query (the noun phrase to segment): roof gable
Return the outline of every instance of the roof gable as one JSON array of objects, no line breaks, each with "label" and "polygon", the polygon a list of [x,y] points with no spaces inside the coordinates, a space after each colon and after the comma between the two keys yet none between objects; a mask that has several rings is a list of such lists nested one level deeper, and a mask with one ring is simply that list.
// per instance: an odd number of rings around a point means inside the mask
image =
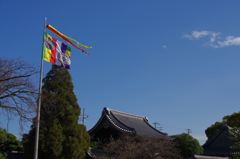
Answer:
[{"label": "roof gable", "polygon": [[214,136],[212,138],[208,140],[207,141],[203,146],[203,148],[208,147],[228,147],[232,145],[233,143],[229,138],[228,140],[228,135],[232,128],[227,125],[228,124],[223,124],[222,129]]},{"label": "roof gable", "polygon": [[230,156],[237,153],[238,152],[230,148],[234,143],[233,141],[229,139],[229,133],[233,133],[231,127],[227,126],[227,124],[223,124],[222,129],[214,136],[205,143],[202,147],[204,148],[204,152],[203,155],[213,155],[218,156],[216,155],[223,156]]}]

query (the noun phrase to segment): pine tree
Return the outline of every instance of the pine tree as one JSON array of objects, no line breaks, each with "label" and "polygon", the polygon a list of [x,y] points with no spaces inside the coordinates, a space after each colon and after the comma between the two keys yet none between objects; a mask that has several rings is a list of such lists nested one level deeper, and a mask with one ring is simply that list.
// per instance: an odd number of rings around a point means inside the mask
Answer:
[{"label": "pine tree", "polygon": [[231,129],[229,133],[229,139],[235,142],[234,143],[232,146],[229,147],[232,149],[236,151],[236,152],[233,156],[233,158],[239,159],[240,157],[240,129],[239,127],[235,127]]},{"label": "pine tree", "polygon": [[[80,108],[77,102],[77,99],[73,91],[73,86],[71,76],[67,70],[58,66],[53,65],[51,69],[43,80],[42,95],[42,102],[41,106],[39,140],[39,158],[50,159],[56,159],[84,158],[88,149],[90,145],[90,137],[86,130],[85,126],[78,123],[80,112]],[[31,139],[35,131],[35,127],[33,123],[32,129],[34,129],[34,132],[30,130],[28,137],[24,136],[23,140]]]}]

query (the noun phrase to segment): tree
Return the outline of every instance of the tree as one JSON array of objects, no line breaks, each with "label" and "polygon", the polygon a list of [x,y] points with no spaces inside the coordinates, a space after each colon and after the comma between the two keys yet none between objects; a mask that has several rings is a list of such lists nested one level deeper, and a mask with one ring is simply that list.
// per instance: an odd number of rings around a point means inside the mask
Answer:
[{"label": "tree", "polygon": [[228,125],[231,127],[240,127],[240,111],[238,112],[234,112],[233,114],[224,116],[223,118],[224,119],[222,120],[227,122],[227,126]]},{"label": "tree", "polygon": [[17,137],[14,135],[10,133],[7,133],[5,129],[1,129],[0,127],[0,135],[2,136],[1,139],[2,137],[1,142],[0,151],[23,151],[22,143],[18,140],[17,141]]},{"label": "tree", "polygon": [[153,159],[161,157],[165,159],[170,159],[174,158],[176,159],[180,159],[181,157],[179,154],[179,152],[174,146],[172,141],[156,137],[136,136],[132,136],[126,135],[118,139],[114,140],[113,140],[104,146],[103,149],[109,157],[113,157],[115,159],[123,159],[121,158],[128,159]]},{"label": "tree", "polygon": [[18,116],[20,117],[20,128],[22,128],[22,122],[27,121],[33,117],[33,113],[35,115],[37,95],[38,95],[37,92],[36,85],[32,77],[32,76],[38,72],[35,66],[18,58],[19,59],[8,59],[0,58],[0,107],[2,111],[2,113],[8,117],[8,119],[10,119],[17,115]]},{"label": "tree", "polygon": [[[6,130],[1,128],[0,129],[0,149],[2,147],[5,140],[7,140],[6,134],[7,134]],[[8,156],[7,155],[6,153],[0,153],[0,159],[4,159]]]},{"label": "tree", "polygon": [[[67,70],[58,66],[53,65],[51,69],[43,80],[41,109],[40,112],[40,120],[39,143],[39,149],[38,153],[40,158],[49,159],[57,159],[80,158],[84,158],[87,151],[88,151],[90,144],[90,137],[86,130],[85,126],[81,124],[78,124],[78,121],[80,113],[80,108],[77,102],[77,99],[73,91],[74,86],[73,85],[71,76]],[[23,136],[24,148],[24,152],[29,155],[30,153],[25,151],[33,149],[33,142],[35,131],[35,119],[29,133]]]},{"label": "tree", "polygon": [[230,147],[232,149],[238,152],[239,153],[234,154],[234,157],[240,158],[240,128],[234,127],[235,128],[231,129],[229,138],[234,141],[234,145]]},{"label": "tree", "polygon": [[181,156],[185,159],[186,159],[190,158],[192,154],[194,154],[198,155],[203,153],[203,149],[200,145],[198,141],[199,140],[197,140],[190,135],[185,133],[183,133],[179,135],[173,135],[172,137],[176,138],[174,140],[175,145],[176,143],[176,148],[180,150],[181,152]]},{"label": "tree", "polygon": [[6,159],[7,155],[6,153],[0,153],[0,159]]},{"label": "tree", "polygon": [[227,115],[223,117],[221,122],[214,122],[216,123],[212,125],[205,130],[205,133],[208,138],[209,139],[213,137],[215,135],[221,130],[222,125],[226,123],[228,126],[233,127],[240,127],[240,110],[239,112],[235,112],[232,114],[231,115]]},{"label": "tree", "polygon": [[3,144],[3,142],[7,140],[7,133],[5,129],[0,128],[0,149]]},{"label": "tree", "polygon": [[[22,144],[19,140],[18,141],[16,136],[10,133],[7,133],[5,129],[0,128],[0,151],[4,152],[11,151],[23,151],[22,146]],[[4,158],[8,155],[5,153],[0,153],[0,159],[6,159]]]},{"label": "tree", "polygon": [[213,137],[215,135],[221,130],[222,126],[225,122],[226,121],[221,121],[223,122],[214,122],[216,123],[212,125],[205,130],[205,133],[208,138],[209,139]]}]

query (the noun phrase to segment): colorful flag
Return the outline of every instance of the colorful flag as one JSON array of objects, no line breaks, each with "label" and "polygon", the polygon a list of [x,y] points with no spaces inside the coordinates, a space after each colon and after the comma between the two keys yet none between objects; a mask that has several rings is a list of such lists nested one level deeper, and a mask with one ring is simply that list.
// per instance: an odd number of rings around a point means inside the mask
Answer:
[{"label": "colorful flag", "polygon": [[43,60],[50,62],[50,63],[58,65],[63,67],[67,69],[70,69],[70,65],[71,63],[70,58],[71,52],[71,48],[65,44],[60,41],[56,40],[46,33],[44,33],[43,53]]},{"label": "colorful flag", "polygon": [[[93,47],[89,47],[85,45],[83,45],[74,39],[71,38],[63,34],[49,24],[45,27],[60,37],[71,45],[79,49],[86,54],[89,55],[89,53],[85,50],[81,48],[81,46],[87,48],[91,49]],[[76,42],[78,46],[77,46],[70,41],[71,40],[72,40]]]}]

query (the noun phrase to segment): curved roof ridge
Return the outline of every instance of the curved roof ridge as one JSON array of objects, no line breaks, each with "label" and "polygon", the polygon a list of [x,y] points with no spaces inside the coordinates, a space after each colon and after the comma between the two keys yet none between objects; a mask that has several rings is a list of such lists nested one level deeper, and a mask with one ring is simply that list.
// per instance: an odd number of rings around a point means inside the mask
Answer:
[{"label": "curved roof ridge", "polygon": [[96,124],[89,130],[87,131],[89,132],[93,131],[101,122],[103,119],[105,115],[111,123],[117,127],[115,128],[119,128],[117,129],[127,132],[131,132],[136,133],[134,129],[135,128],[132,128],[126,125],[119,120],[116,116],[111,113],[114,118],[116,118],[115,121],[117,118],[117,122],[126,127],[130,129],[131,130],[121,128],[120,125],[119,125],[114,121],[111,119],[110,114],[111,111],[109,110],[114,110],[106,107],[105,107],[103,111],[102,110],[102,114],[100,118]]},{"label": "curved roof ridge", "polygon": [[[132,131],[125,129],[121,128],[120,126],[116,124],[116,122],[112,120],[109,116],[109,114],[107,117],[112,124],[114,125],[120,130],[128,132],[132,132]],[[122,125],[122,122],[121,123]]]},{"label": "curved roof ridge", "polygon": [[126,115],[130,117],[143,118],[147,120],[148,122],[148,118],[144,116],[141,116],[128,113],[122,112],[117,110],[111,109],[106,107],[107,110],[113,112],[120,113],[118,114]]},{"label": "curved roof ridge", "polygon": [[106,107],[103,108],[102,114],[100,118],[93,128],[88,131],[89,133],[93,133],[98,131],[98,127],[101,126],[101,129],[104,125],[103,121],[109,121],[104,124],[110,125],[115,129],[122,132],[127,133],[125,132],[130,133],[142,135],[153,136],[157,136],[159,135],[165,138],[167,137],[167,133],[164,133],[158,130],[151,125],[147,117],[136,115],[131,114],[119,111],[114,110]]},{"label": "curved roof ridge", "polygon": [[107,113],[103,114],[103,111],[102,114],[100,118],[94,126],[89,130],[87,131],[90,132],[96,128],[101,122],[102,121],[104,116],[104,115]]},{"label": "curved roof ridge", "polygon": [[109,119],[110,117],[112,121],[114,121],[118,122],[119,125],[117,126],[121,126],[120,125],[128,129],[131,129],[127,131],[130,131],[134,133],[136,133],[136,130],[134,128],[127,125],[122,122],[114,113],[111,113],[107,116],[109,116]]}]

